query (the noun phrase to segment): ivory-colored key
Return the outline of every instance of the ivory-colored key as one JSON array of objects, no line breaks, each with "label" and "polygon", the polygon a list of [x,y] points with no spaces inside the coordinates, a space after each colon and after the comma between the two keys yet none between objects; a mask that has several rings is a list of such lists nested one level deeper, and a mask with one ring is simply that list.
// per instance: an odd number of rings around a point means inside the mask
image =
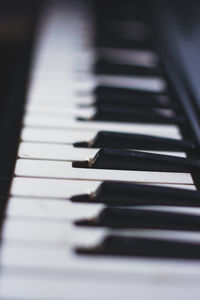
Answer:
[{"label": "ivory-colored key", "polygon": [[102,75],[98,76],[95,76],[94,79],[83,84],[72,81],[65,85],[63,84],[55,85],[50,82],[45,81],[37,85],[33,86],[29,89],[29,96],[33,94],[35,98],[37,95],[42,98],[55,98],[57,97],[61,99],[69,95],[69,91],[72,93],[76,91],[91,94],[93,90],[96,86],[100,84],[108,86],[130,88],[134,89],[134,88],[142,90],[148,90],[157,92],[164,91],[166,87],[165,81],[159,77],[151,78],[148,77],[140,78],[136,76],[117,76]]},{"label": "ivory-colored key", "polygon": [[102,122],[97,121],[93,122],[89,121],[79,121],[74,118],[59,118],[59,116],[41,116],[26,114],[24,117],[24,126],[27,127],[45,128],[62,129],[90,130],[101,131],[99,130],[115,131],[131,133],[144,133],[149,132],[149,134],[153,135],[157,132],[161,133],[162,132],[168,136],[175,138],[180,138],[181,134],[177,126],[173,125],[158,125],[140,124],[136,124],[138,123],[133,124],[113,122],[106,122],[102,121]]},{"label": "ivory-colored key", "polygon": [[[65,199],[65,200],[75,195],[80,194],[90,193],[96,190],[100,186],[101,181],[93,181],[95,180],[88,181],[83,178],[83,180],[63,180],[55,179],[35,178],[19,177],[15,177],[13,180],[10,192],[12,196],[23,197],[37,197],[39,198],[44,197],[48,199],[53,199],[57,198]],[[177,188],[182,188],[192,190],[196,189],[194,185],[164,184],[167,186]]]},{"label": "ivory-colored key", "polygon": [[[70,144],[83,140],[88,141],[93,139],[96,135],[98,131],[99,130],[87,129],[83,130],[79,129],[60,129],[44,128],[24,127],[22,130],[21,135],[21,139],[22,141],[33,142],[41,142]],[[159,130],[159,126],[158,129],[154,128],[154,135],[160,137],[171,137],[176,136],[177,139],[181,139],[180,133],[169,130]],[[139,124],[137,129],[136,127],[134,132],[133,130],[132,132],[142,134],[151,135],[151,124],[148,128],[140,127]],[[131,130],[128,131],[130,132],[132,131]],[[114,132],[113,128],[112,131]]]},{"label": "ivory-colored key", "polygon": [[[76,161],[75,160],[83,161],[95,156],[95,155],[98,151],[98,149],[85,148],[77,148],[72,145],[58,145],[54,144],[32,143],[22,142],[19,147],[18,153],[18,157],[23,158],[33,159],[52,160]],[[181,157],[186,157],[186,154],[183,152],[161,151],[142,151],[144,152],[155,153],[174,156]]]},{"label": "ivory-colored key", "polygon": [[138,182],[148,183],[189,184],[193,184],[192,176],[188,173],[181,173],[159,172],[135,171],[108,170],[95,169],[73,168],[71,162],[47,161],[38,160],[18,159],[16,164],[15,173],[16,176],[37,177],[55,178],[66,179],[76,179],[95,180],[99,181],[104,180],[104,181],[113,180],[119,181]]},{"label": "ivory-colored key", "polygon": [[[66,105],[66,101],[61,104],[63,105],[53,103],[49,105],[49,104],[44,103],[36,104],[29,103],[26,107],[26,111],[29,113],[42,114],[51,114],[49,115],[57,114],[65,116],[71,112],[77,112],[84,113],[85,111],[93,113],[94,112],[94,108],[90,105],[92,103],[92,99],[81,99],[80,101],[80,98],[76,99],[75,97],[74,101],[68,103],[68,105]],[[78,108],[79,111],[77,111]]]},{"label": "ivory-colored key", "polygon": [[[108,234],[117,235],[121,235],[127,237],[161,238],[166,240],[185,241],[200,243],[200,237],[198,232],[182,231],[175,230],[173,231],[169,230],[139,229],[117,229],[98,227],[82,227],[73,225],[71,221],[72,218],[51,219],[34,217],[30,218],[24,218],[23,216],[17,217],[5,218],[2,233],[2,240],[13,241],[17,243],[29,243],[31,242],[37,246],[39,244],[46,246],[51,243],[55,247],[68,246],[70,252],[75,245],[79,245],[91,247],[93,245],[100,242],[102,238]],[[200,214],[199,208],[193,215],[199,216]]]},{"label": "ivory-colored key", "polygon": [[[14,177],[12,184],[10,193],[14,196],[31,197],[39,197],[39,198],[43,197],[53,199],[57,198],[68,199],[75,194],[90,193],[96,189],[100,185],[101,181],[92,181],[94,180],[89,181],[84,179],[82,180],[64,180],[54,179],[36,178],[18,177]],[[187,187],[191,187],[189,184]]]},{"label": "ivory-colored key", "polygon": [[50,115],[50,116],[57,115],[61,118],[66,118],[71,117],[71,116],[75,118],[78,116],[80,116],[86,118],[90,118],[96,113],[96,109],[92,107],[82,108],[78,107],[78,104],[77,106],[75,102],[74,104],[74,108],[72,105],[68,105],[70,106],[66,108],[65,107],[52,109],[51,107],[47,109],[37,109],[37,107],[32,109],[29,106],[28,113],[33,114],[35,114],[39,116]]},{"label": "ivory-colored key", "polygon": [[[84,300],[102,300],[102,290],[105,300],[113,299],[117,300],[121,300],[122,295],[128,300],[133,300],[133,290],[134,292],[134,296],[138,299],[145,299],[147,292],[149,297],[157,299],[167,300],[175,295],[176,299],[188,300],[188,297],[196,298],[199,293],[199,285],[198,281],[200,276],[196,271],[195,266],[193,271],[185,267],[189,274],[184,273],[170,272],[164,277],[162,272],[154,276],[154,272],[150,274],[141,276],[142,271],[134,265],[130,263],[130,266],[134,269],[134,273],[129,276],[124,273],[116,274],[118,272],[105,272],[101,273],[95,272],[89,273],[86,268],[83,274],[70,272],[61,276],[59,272],[56,272],[54,276],[49,271],[42,274],[31,272],[34,274],[28,277],[26,273],[20,275],[13,274],[9,272],[9,268],[4,270],[3,275],[0,281],[0,295],[2,299],[12,299],[19,300],[23,299],[30,300],[34,299],[39,300],[49,299],[50,300],[62,300],[66,299],[66,294],[70,299],[77,300],[81,299]],[[184,268],[176,264],[174,266],[183,272]],[[156,278],[159,278],[159,285]],[[163,278],[168,278],[164,282]],[[172,263],[168,265],[172,267]],[[120,282],[120,284],[116,284],[116,282]],[[134,275],[134,281],[132,279]],[[182,288],[184,284],[184,289]]]},{"label": "ivory-colored key", "polygon": [[69,199],[60,199],[34,198],[30,198],[11,197],[9,201],[8,206],[6,211],[6,215],[10,218],[14,218],[18,217],[21,218],[25,218],[28,220],[32,218],[37,218],[50,220],[54,220],[59,222],[69,220],[75,220],[79,218],[90,218],[99,213],[104,206],[100,204],[96,205],[84,203],[85,204],[74,204],[69,201]]},{"label": "ivory-colored key", "polygon": [[96,132],[91,130],[79,130],[67,129],[63,130],[55,129],[33,128],[29,127],[24,127],[22,130],[21,135],[21,139],[22,141],[33,142],[40,142],[68,144],[70,144],[74,143],[78,141],[82,138],[87,141],[94,138],[95,135],[97,131]]},{"label": "ivory-colored key", "polygon": [[[104,237],[107,234],[119,235],[131,237],[137,237],[139,236],[144,237],[159,238],[184,241],[191,241],[200,243],[200,236],[196,233],[175,231],[173,232],[165,230],[131,229],[118,229],[95,227],[79,227],[74,225],[72,221],[77,217],[75,215],[71,216],[69,210],[68,214],[68,216],[66,211],[66,216],[64,215],[60,218],[50,216],[49,218],[46,216],[35,214],[36,215],[27,214],[27,216],[23,214],[15,215],[8,215],[4,223],[2,231],[2,241],[14,241],[12,242],[21,245],[22,248],[27,247],[30,243],[34,247],[42,246],[47,247],[50,245],[57,248],[68,247],[70,253],[75,245],[80,245],[88,247],[100,242]],[[89,209],[88,214],[83,212],[82,217],[87,217],[96,216],[94,210]],[[101,208],[95,210],[99,213]],[[196,214],[199,215],[199,210]]]},{"label": "ivory-colored key", "polygon": [[28,219],[20,217],[14,217],[10,218],[6,218],[3,226],[2,233],[2,240],[12,240],[18,242],[27,242],[42,243],[47,245],[48,243],[57,244],[57,246],[62,245],[68,246],[72,248],[72,245],[79,243],[87,244],[97,242],[102,238],[105,233],[105,229],[101,228],[94,231],[90,229],[83,230],[83,228],[77,228],[69,218],[54,219],[30,218]]},{"label": "ivory-colored key", "polygon": [[[33,218],[37,218],[55,221],[60,222],[66,220],[75,220],[83,218],[91,218],[100,214],[100,213],[105,206],[102,204],[93,204],[83,203],[85,204],[77,203],[71,203],[68,198],[62,199],[58,199],[50,198],[52,199],[44,198],[30,198],[11,197],[9,201],[8,206],[6,211],[6,215],[10,218],[23,218],[27,220]],[[173,207],[145,206],[137,206],[137,209],[141,208],[144,209],[164,211],[173,212],[178,212],[200,214],[200,209],[198,208],[178,207],[180,208]],[[76,192],[73,194],[76,195]]]}]

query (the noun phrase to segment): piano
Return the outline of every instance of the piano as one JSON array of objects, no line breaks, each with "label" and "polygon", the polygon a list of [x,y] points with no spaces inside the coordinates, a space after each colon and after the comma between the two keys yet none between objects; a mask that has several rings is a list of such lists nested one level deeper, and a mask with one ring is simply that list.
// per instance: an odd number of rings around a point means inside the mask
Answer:
[{"label": "piano", "polygon": [[0,300],[72,300],[171,299],[182,300],[200,297],[200,262],[200,91],[199,81],[200,75],[199,44],[200,37],[199,1],[139,1],[135,0],[113,1],[83,1],[79,0],[25,1],[1,1],[0,8],[0,62],[1,66],[0,137],[1,141],[0,154],[1,239],[0,248]]}]

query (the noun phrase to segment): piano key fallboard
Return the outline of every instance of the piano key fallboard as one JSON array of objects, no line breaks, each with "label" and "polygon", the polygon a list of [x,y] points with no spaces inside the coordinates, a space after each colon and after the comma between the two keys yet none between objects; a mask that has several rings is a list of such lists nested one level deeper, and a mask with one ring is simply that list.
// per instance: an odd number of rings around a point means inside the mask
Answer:
[{"label": "piano key fallboard", "polygon": [[[155,28],[156,21],[154,4],[152,8],[153,13],[148,12],[148,4],[142,4],[137,1],[87,1],[76,0],[72,1],[49,1],[42,3],[36,34],[22,123],[17,157],[2,221],[0,255],[0,299],[5,300],[64,300],[133,299],[186,299],[200,295],[200,212],[199,171],[200,166],[198,120],[192,100],[188,103],[188,94],[184,94],[184,85],[180,87],[182,75],[175,82],[176,73],[169,61]],[[8,182],[7,177],[2,176],[1,184]]]}]

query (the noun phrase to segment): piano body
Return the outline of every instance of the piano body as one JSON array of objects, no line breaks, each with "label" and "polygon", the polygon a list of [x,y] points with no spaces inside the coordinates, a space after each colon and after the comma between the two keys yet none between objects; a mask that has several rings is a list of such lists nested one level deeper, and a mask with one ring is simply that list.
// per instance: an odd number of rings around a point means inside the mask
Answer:
[{"label": "piano body", "polygon": [[198,1],[103,1],[59,1],[1,1],[0,25],[1,83],[0,136],[1,140],[0,155],[1,236],[0,253],[0,300],[66,300],[177,299],[199,298],[200,292],[200,195],[199,191],[200,157],[200,113],[199,5]]}]

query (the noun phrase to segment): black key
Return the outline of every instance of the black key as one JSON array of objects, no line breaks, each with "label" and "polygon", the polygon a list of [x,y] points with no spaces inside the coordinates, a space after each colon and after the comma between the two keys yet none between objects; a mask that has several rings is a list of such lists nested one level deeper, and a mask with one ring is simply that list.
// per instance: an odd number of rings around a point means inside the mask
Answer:
[{"label": "black key", "polygon": [[200,231],[200,219],[199,215],[184,213],[166,212],[162,211],[142,209],[128,208],[118,208],[108,207],[103,209],[100,214],[96,217],[89,219],[82,219],[75,222],[76,226],[89,226],[115,228],[147,229],[166,230],[191,231]]},{"label": "black key", "polygon": [[94,105],[98,107],[102,106],[107,105],[121,106],[122,108],[126,107],[135,108],[140,107],[144,109],[155,108],[177,108],[175,101],[171,101],[168,96],[164,95],[156,95],[155,93],[148,91],[144,91],[131,89],[99,86],[94,91],[95,96],[95,100]]},{"label": "black key", "polygon": [[95,43],[97,47],[101,47],[105,48],[106,47],[110,48],[129,49],[148,50],[149,50],[155,47],[154,46],[151,40],[145,40],[147,41],[141,40],[135,40],[127,38],[116,37],[101,35],[100,37],[100,34],[96,40],[96,43]]},{"label": "black key", "polygon": [[192,141],[188,140],[177,140],[169,138],[165,138],[140,134],[123,133],[119,132],[99,131],[94,139],[88,142],[78,142],[73,145],[76,147],[80,147],[103,148],[122,148],[126,149],[130,148],[131,149],[149,150],[172,151],[192,151],[196,148]]},{"label": "black key", "polygon": [[138,151],[126,150],[110,149],[106,148],[98,151],[94,157],[88,161],[75,161],[72,163],[73,167],[86,167],[98,169],[103,169],[134,170],[147,171],[170,172],[184,172],[182,173],[194,172],[199,173],[200,169],[200,160],[179,157],[166,155],[147,153]]},{"label": "black key", "polygon": [[[155,109],[178,109],[178,105],[175,103],[171,104],[169,100],[165,98],[159,99],[148,97],[139,96],[133,97],[125,97],[118,95],[119,96],[114,96],[110,98],[98,98],[100,97],[95,98],[95,100],[92,104],[92,106],[99,108],[104,107],[105,105],[117,107],[120,109],[124,109],[124,107],[131,109],[133,109],[140,108],[144,110]],[[87,105],[81,104],[81,106],[85,106]]]},{"label": "black key", "polygon": [[[97,111],[91,119],[93,120],[102,121],[130,122],[133,123],[135,122],[137,123],[170,124],[184,124],[185,121],[183,117],[179,115],[171,116],[165,115],[162,111],[144,110],[139,108],[129,109],[131,108],[122,107],[118,107],[106,105],[105,105],[103,106],[98,107]],[[78,116],[78,120],[89,120],[84,118]]]},{"label": "black key", "polygon": [[99,58],[94,68],[94,72],[98,74],[102,74],[129,75],[134,75],[142,76],[140,75],[147,76],[159,76],[164,75],[161,73],[163,73],[160,67],[152,67],[137,65],[123,64],[118,62],[118,63],[113,62],[108,59],[104,58]]},{"label": "black key", "polygon": [[183,189],[178,189],[172,188],[138,184],[127,183],[113,182],[103,182],[98,189],[90,194],[85,194],[73,196],[70,200],[74,202],[91,203],[100,203],[113,206],[127,206],[148,205],[171,206],[181,206],[196,207],[200,207],[200,192],[187,190]]},{"label": "black key", "polygon": [[148,238],[130,237],[126,237],[118,235],[109,235],[98,245],[96,247],[86,248],[76,248],[76,252],[80,254],[91,255],[115,255],[126,256],[139,257],[162,258],[187,259],[200,259],[200,243],[190,242],[167,240],[160,238]]},{"label": "black key", "polygon": [[113,87],[102,85],[100,85],[95,88],[94,92],[97,97],[105,98],[109,98],[114,97],[115,99],[118,95],[120,98],[122,102],[123,97],[131,99],[135,97],[135,98],[140,97],[146,97],[151,100],[150,96],[156,96],[165,95],[166,97],[166,92],[160,91],[149,90],[132,88],[120,87]]}]

